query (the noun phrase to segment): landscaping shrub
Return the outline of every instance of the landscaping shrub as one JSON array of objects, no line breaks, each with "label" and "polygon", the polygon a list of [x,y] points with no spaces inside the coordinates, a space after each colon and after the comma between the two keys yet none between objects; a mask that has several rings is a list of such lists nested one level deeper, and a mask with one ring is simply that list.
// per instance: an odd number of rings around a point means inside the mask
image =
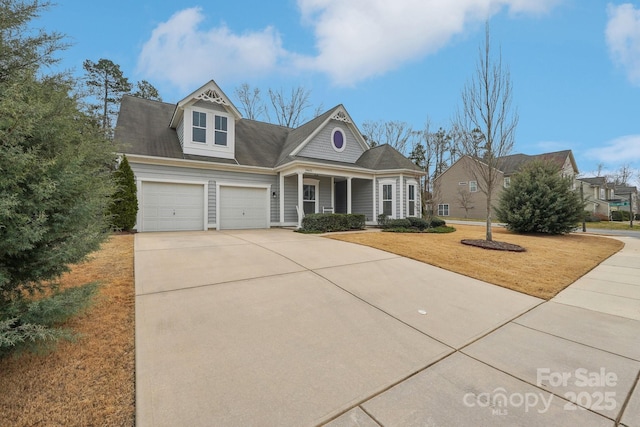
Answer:
[{"label": "landscaping shrub", "polygon": [[502,192],[499,206],[496,210],[498,219],[505,223],[508,230],[523,233],[563,234],[573,231],[582,220],[584,213],[584,205],[577,192],[572,190],[572,183],[570,179],[561,176],[558,172],[557,166],[548,162],[540,162],[534,161],[527,164],[511,178],[511,185]]},{"label": "landscaping shrub", "polygon": [[431,220],[430,225],[430,227],[434,228],[444,226],[446,225],[446,221],[442,219],[437,217],[433,217]]},{"label": "landscaping shrub", "polygon": [[410,228],[411,226],[411,222],[407,219],[390,219],[383,228],[387,229]]},{"label": "landscaping shrub", "polygon": [[386,231],[397,232],[435,232],[432,230],[444,227],[446,225],[445,221],[439,218],[435,217],[430,220],[414,217],[409,217],[405,219],[390,219],[386,218],[382,223],[381,227]]},{"label": "landscaping shrub", "polygon": [[630,213],[627,211],[612,211],[611,214],[611,220],[614,221],[629,221],[630,219]]},{"label": "landscaping shrub", "polygon": [[384,229],[390,219],[386,214],[380,214],[379,216],[378,214],[377,220],[378,226]]},{"label": "landscaping shrub", "polygon": [[421,231],[429,227],[429,222],[426,220],[422,218],[414,217],[410,217],[406,219],[408,219],[410,223],[410,226],[416,228]]},{"label": "landscaping shrub", "polygon": [[354,229],[363,229],[365,226],[365,215],[359,214],[309,214],[304,217],[302,223],[302,232],[323,232],[346,231]]},{"label": "landscaping shrub", "polygon": [[347,214],[346,216],[347,218],[349,229],[352,230],[364,229],[365,228],[366,220],[366,216],[363,214]]}]

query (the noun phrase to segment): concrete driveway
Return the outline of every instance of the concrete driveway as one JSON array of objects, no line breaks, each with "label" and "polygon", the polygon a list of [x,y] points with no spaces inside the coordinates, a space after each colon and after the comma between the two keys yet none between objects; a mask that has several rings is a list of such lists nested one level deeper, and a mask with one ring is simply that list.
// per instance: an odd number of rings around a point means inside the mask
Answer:
[{"label": "concrete driveway", "polygon": [[[640,369],[640,321],[563,302],[548,302],[375,249],[285,230],[160,233],[136,234],[135,246],[136,304],[136,384],[137,426],[304,426],[328,424],[332,426],[515,425],[612,425],[621,420],[628,427],[640,425],[640,391],[633,393]],[[625,273],[640,280],[640,261]],[[630,301],[638,294],[628,291]]]}]

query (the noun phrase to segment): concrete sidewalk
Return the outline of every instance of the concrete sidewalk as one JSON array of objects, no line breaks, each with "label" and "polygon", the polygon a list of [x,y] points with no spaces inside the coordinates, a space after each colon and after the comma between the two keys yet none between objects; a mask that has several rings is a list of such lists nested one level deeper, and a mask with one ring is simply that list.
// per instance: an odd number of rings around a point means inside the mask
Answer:
[{"label": "concrete sidewalk", "polygon": [[[282,230],[223,232],[136,234],[136,346],[137,422],[138,426],[211,425],[303,426],[328,424],[333,426],[424,425],[613,425],[620,420],[628,427],[640,425],[640,394],[636,385],[640,368],[640,320],[634,316],[640,303],[632,287],[640,285],[640,253],[634,243],[591,272],[590,284],[577,282],[550,303],[372,248]],[[580,292],[609,293],[612,298],[595,311]],[[614,279],[614,287],[595,283],[603,276]],[[622,303],[625,317],[609,313]],[[573,402],[590,410],[577,409]]]}]

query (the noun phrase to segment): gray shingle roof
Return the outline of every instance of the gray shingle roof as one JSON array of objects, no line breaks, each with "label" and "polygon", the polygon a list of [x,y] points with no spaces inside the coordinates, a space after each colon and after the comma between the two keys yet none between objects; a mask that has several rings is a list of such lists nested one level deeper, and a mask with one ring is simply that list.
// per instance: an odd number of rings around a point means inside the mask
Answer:
[{"label": "gray shingle roof", "polygon": [[420,171],[420,169],[412,162],[391,146],[387,144],[383,144],[372,148],[364,152],[360,158],[356,162],[356,164],[365,168],[375,170],[407,169],[411,170]]},{"label": "gray shingle roof", "polygon": [[168,126],[177,106],[165,102],[153,101],[125,95],[122,100],[115,133],[115,141],[123,153],[179,159],[196,160],[214,163],[231,164],[271,168],[296,160],[310,161],[328,165],[358,167],[364,170],[381,170],[400,169],[420,171],[410,160],[388,145],[382,145],[365,151],[355,164],[292,156],[291,152],[310,136],[340,105],[328,111],[295,129],[286,128],[282,126],[246,119],[237,120],[235,132],[236,141],[235,150],[235,159],[224,159],[184,154],[175,129]]},{"label": "gray shingle roof", "polygon": [[516,154],[501,157],[498,160],[499,169],[507,176],[512,174],[519,170],[524,164],[534,160],[539,160],[553,163],[560,169],[563,167],[566,160],[571,154],[571,150],[563,150],[561,151],[553,152],[536,155]]}]

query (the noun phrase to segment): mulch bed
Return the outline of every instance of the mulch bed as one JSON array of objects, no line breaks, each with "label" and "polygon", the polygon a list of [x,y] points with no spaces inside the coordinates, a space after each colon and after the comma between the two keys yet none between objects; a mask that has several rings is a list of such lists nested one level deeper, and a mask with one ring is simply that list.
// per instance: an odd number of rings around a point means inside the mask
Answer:
[{"label": "mulch bed", "polygon": [[516,252],[525,252],[526,249],[518,245],[505,242],[495,241],[489,241],[482,239],[464,239],[460,241],[462,244],[478,247],[485,249]]}]

